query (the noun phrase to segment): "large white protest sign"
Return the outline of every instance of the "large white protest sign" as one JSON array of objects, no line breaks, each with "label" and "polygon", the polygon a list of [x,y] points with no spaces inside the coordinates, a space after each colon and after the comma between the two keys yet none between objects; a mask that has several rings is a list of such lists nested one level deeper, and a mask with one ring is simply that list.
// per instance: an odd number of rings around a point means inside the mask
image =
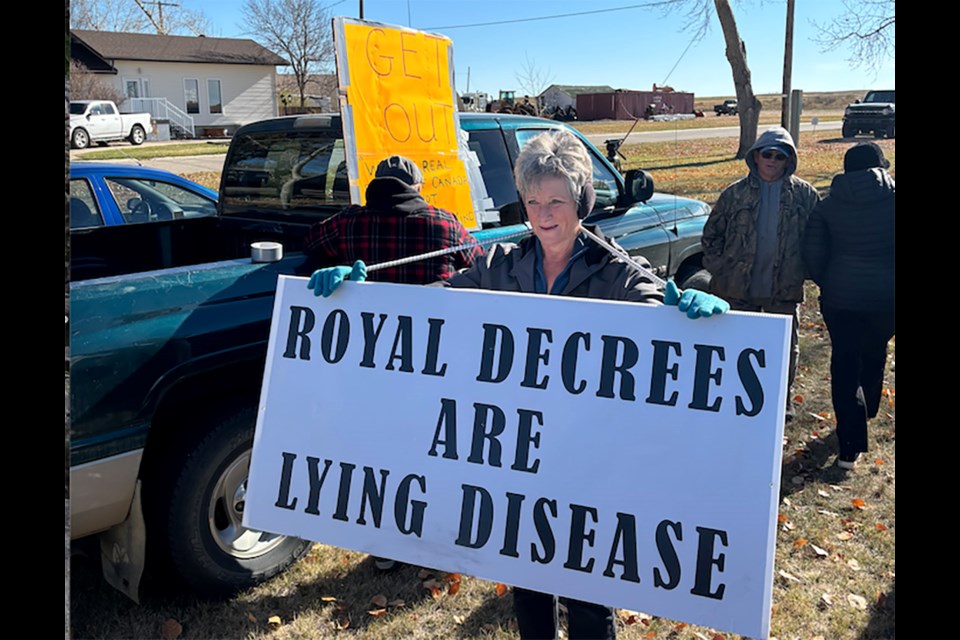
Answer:
[{"label": "large white protest sign", "polygon": [[451,571],[764,638],[768,637],[790,324],[788,317],[735,314],[693,321],[671,307],[376,283],[346,283],[329,299],[315,298],[301,279],[280,276],[246,500],[245,525]]}]

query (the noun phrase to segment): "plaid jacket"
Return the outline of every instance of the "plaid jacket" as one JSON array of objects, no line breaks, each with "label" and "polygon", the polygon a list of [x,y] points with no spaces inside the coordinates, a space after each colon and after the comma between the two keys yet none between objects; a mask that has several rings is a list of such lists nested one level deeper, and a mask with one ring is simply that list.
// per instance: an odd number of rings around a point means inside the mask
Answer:
[{"label": "plaid jacket", "polygon": [[[396,178],[377,178],[368,185],[366,206],[352,205],[331,217],[312,226],[305,241],[305,250],[316,268],[352,264],[359,259],[371,265],[474,242],[473,238],[451,213],[427,204],[417,191]],[[484,253],[482,248],[478,246],[437,257],[371,272],[367,280],[413,284],[427,284],[447,279],[458,270],[469,266]]]}]

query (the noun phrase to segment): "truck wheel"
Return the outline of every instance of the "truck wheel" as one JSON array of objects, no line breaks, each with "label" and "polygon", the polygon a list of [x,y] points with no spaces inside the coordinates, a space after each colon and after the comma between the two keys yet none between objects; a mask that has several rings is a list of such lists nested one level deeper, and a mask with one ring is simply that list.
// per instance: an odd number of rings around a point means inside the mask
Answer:
[{"label": "truck wheel", "polygon": [[146,139],[146,135],[144,130],[142,126],[138,124],[134,124],[132,128],[128,139],[131,144],[135,146],[141,145]]},{"label": "truck wheel", "polygon": [[851,125],[845,122],[842,126],[842,138],[853,138],[856,134],[856,129]]},{"label": "truck wheel", "polygon": [[85,129],[77,128],[73,132],[71,138],[71,146],[76,149],[84,149],[88,147],[90,143],[90,139],[88,134]]},{"label": "truck wheel", "polygon": [[711,274],[705,269],[702,268],[687,275],[685,274],[683,279],[678,281],[680,288],[685,290],[690,288],[706,292],[710,291]]},{"label": "truck wheel", "polygon": [[895,139],[895,123],[891,123],[887,126],[885,134],[887,138],[891,139]]},{"label": "truck wheel", "polygon": [[173,568],[191,589],[204,596],[219,598],[256,585],[280,573],[309,551],[311,543],[302,539],[246,529],[241,523],[245,501],[246,486],[255,425],[255,409],[248,407],[236,411],[220,420],[209,433],[198,442],[185,448],[176,462],[172,461],[172,487],[167,505],[157,505],[166,525],[165,544]]}]

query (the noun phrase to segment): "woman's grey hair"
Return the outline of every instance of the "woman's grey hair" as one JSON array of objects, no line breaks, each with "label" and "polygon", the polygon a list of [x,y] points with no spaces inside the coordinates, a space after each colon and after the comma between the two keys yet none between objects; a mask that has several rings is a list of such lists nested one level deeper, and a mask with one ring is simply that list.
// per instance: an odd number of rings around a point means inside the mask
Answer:
[{"label": "woman's grey hair", "polygon": [[575,135],[565,130],[559,129],[538,134],[524,145],[517,159],[515,170],[516,187],[522,196],[537,188],[542,178],[553,177],[560,178],[568,182],[572,198],[579,203],[585,185],[592,181],[592,164],[586,148]]}]

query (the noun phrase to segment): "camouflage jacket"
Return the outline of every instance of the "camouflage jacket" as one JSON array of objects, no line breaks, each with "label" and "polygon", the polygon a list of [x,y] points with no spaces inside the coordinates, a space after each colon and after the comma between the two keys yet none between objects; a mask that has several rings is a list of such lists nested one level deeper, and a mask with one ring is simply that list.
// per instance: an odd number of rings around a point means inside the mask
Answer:
[{"label": "camouflage jacket", "polygon": [[[751,174],[727,187],[721,194],[703,230],[702,243],[704,252],[703,265],[712,275],[711,292],[725,299],[750,302],[749,287],[757,243],[757,222],[760,204],[760,186],[758,177]],[[777,235],[779,247],[773,270],[772,302],[799,302],[803,300],[803,286],[805,270],[801,254],[803,235],[809,215],[819,199],[816,189],[805,181],[791,175],[783,179],[780,200],[780,212]]]}]

